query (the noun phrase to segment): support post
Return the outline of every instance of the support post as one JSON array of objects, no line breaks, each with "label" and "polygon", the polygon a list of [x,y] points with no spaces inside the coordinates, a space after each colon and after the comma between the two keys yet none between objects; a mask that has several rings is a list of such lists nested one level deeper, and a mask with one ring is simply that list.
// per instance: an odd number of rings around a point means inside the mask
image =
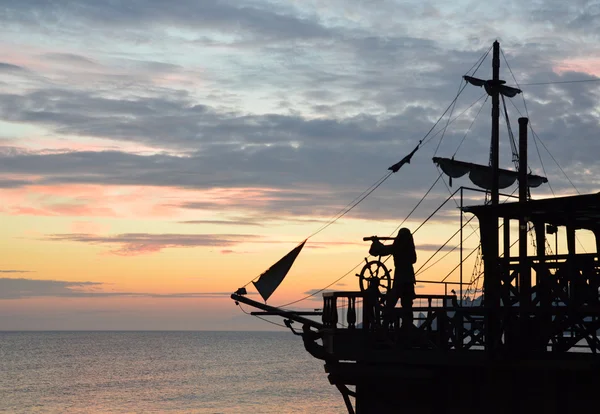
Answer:
[{"label": "support post", "polygon": [[463,213],[463,192],[464,190],[462,186],[460,189],[460,272],[459,270],[460,278],[460,303],[461,307],[463,304],[464,293],[463,290]]},{"label": "support post", "polygon": [[570,287],[569,298],[570,302],[573,303],[573,287],[576,286],[580,275],[577,270],[576,257],[576,240],[575,227],[572,225],[566,225],[566,235],[568,251],[567,254],[567,264],[566,268],[568,272],[568,279]]},{"label": "support post", "polygon": [[[521,309],[527,313],[531,305],[531,268],[527,256],[527,227],[528,221],[526,217],[520,217],[519,222],[519,284],[520,298],[519,298]],[[519,183],[519,203],[523,203],[527,202],[528,194],[528,186],[527,167],[528,163],[527,144],[527,134],[528,118],[519,118],[519,169],[518,173]]]}]

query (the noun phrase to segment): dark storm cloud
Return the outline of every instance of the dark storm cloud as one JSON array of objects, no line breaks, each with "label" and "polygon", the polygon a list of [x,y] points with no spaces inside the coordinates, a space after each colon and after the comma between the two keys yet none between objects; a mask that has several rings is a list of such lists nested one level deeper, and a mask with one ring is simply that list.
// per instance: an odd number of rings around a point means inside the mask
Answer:
[{"label": "dark storm cloud", "polygon": [[172,26],[197,30],[207,29],[221,31],[228,34],[239,34],[243,36],[256,36],[272,38],[291,37],[313,38],[328,35],[328,30],[317,21],[292,15],[272,6],[265,5],[261,6],[252,2],[205,0],[201,1],[185,0],[178,1],[176,5],[159,0],[133,1],[126,4],[101,2],[90,0],[68,0],[57,3],[40,0],[25,0],[17,2],[5,1],[0,13],[0,20],[4,20],[34,26],[39,25],[56,30],[72,30],[88,25],[99,27],[107,31],[122,30],[121,36],[127,36],[132,28],[143,29],[151,28],[156,29]]},{"label": "dark storm cloud", "polygon": [[[35,279],[13,278],[0,278],[0,300],[42,297],[81,298],[131,297],[166,298],[228,298],[232,292],[195,292],[183,293],[161,294],[138,292],[111,292],[99,291],[98,289],[106,284],[101,282],[79,281],[39,280]],[[249,292],[248,295],[255,295],[255,292]]]}]

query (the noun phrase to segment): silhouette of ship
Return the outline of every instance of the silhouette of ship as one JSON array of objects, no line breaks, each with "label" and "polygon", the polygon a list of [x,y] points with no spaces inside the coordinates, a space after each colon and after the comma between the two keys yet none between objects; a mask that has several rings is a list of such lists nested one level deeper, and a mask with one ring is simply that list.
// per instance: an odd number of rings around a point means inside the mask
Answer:
[{"label": "silhouette of ship", "polygon": [[[328,379],[341,393],[349,413],[507,413],[511,412],[542,413],[564,413],[599,409],[600,364],[598,330],[600,326],[600,280],[598,254],[600,243],[600,193],[534,200],[530,196],[530,189],[547,182],[546,178],[527,173],[527,118],[519,118],[519,144],[515,171],[498,168],[500,103],[521,93],[519,89],[506,86],[499,76],[500,49],[497,41],[492,46],[492,79],[484,80],[464,75],[466,83],[484,88],[492,103],[492,124],[490,165],[484,166],[441,157],[432,159],[451,179],[467,174],[489,197],[483,205],[462,206],[462,193],[467,187],[460,187],[462,212],[472,214],[479,222],[483,270],[479,276],[483,281],[482,294],[466,301],[463,281],[444,284],[444,294],[419,294],[414,307],[415,327],[408,331],[400,329],[400,309],[396,308],[391,323],[383,325],[381,314],[386,290],[390,288],[390,272],[380,258],[366,262],[360,274],[360,291],[323,292],[323,310],[318,312],[303,312],[274,307],[248,298],[244,287],[231,295],[232,299],[261,309],[253,314],[281,316],[294,333],[301,335],[306,349],[313,357],[323,360]],[[286,274],[302,247],[303,243],[265,273],[255,285],[266,300]],[[589,231],[595,236],[596,253],[577,252],[576,232]],[[559,228],[566,234],[567,253],[552,252],[546,235],[556,234]],[[500,191],[516,181],[519,189],[518,201],[499,203]],[[394,172],[407,162],[418,148],[390,169]],[[367,286],[377,282],[381,294],[373,296]],[[528,250],[528,234],[533,235],[534,247]],[[294,330],[293,321],[302,324],[301,333]],[[518,243],[518,255],[511,254],[511,247]],[[450,287],[460,284],[458,296]],[[510,226],[518,225],[518,239]]]}]

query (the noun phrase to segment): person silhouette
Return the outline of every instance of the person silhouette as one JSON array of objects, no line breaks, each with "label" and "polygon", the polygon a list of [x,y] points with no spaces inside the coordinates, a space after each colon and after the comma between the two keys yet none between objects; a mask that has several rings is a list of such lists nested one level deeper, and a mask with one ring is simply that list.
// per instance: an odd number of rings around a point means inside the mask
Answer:
[{"label": "person silhouette", "polygon": [[408,228],[401,228],[396,237],[391,245],[384,245],[377,239],[373,240],[373,244],[369,252],[374,255],[381,256],[392,255],[394,260],[395,269],[392,287],[387,293],[385,306],[384,321],[385,326],[391,321],[393,309],[400,298],[402,313],[402,329],[409,329],[413,324],[413,316],[412,307],[415,296],[415,290],[414,286],[416,282],[413,265],[417,259],[413,236]]}]

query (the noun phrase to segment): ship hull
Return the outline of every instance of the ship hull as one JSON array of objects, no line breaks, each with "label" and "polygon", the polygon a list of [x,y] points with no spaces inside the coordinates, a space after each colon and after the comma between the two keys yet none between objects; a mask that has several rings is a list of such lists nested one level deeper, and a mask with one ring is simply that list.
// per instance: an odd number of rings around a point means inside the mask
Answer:
[{"label": "ship hull", "polygon": [[366,362],[326,364],[331,384],[355,387],[355,410],[356,414],[373,413],[504,413],[565,413],[583,411],[590,407],[598,407],[600,400],[600,370],[585,356],[577,355],[573,358],[558,360],[539,359],[486,361],[478,358],[465,365],[448,364],[453,358],[449,357],[444,364],[419,362],[393,364]]}]

